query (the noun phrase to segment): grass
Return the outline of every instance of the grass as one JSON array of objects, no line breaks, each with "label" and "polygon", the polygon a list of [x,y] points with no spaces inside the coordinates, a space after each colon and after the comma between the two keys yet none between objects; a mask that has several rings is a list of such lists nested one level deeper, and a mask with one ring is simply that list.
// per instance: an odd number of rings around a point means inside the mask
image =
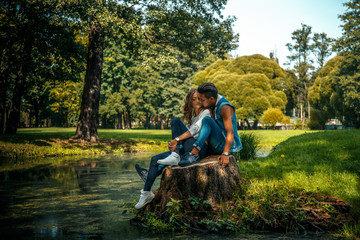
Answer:
[{"label": "grass", "polygon": [[69,138],[75,135],[75,128],[36,128],[34,129],[19,129],[18,133],[14,135],[0,135],[0,157],[11,160],[11,164],[19,166],[24,165],[34,159],[53,157],[71,156],[78,155],[91,155],[111,153],[134,152],[165,151],[171,133],[167,130],[115,130],[99,129],[98,132],[101,141],[95,144],[91,144],[84,141],[72,140]]},{"label": "grass", "polygon": [[[352,205],[354,219],[359,219],[360,215],[360,156],[360,130],[322,131],[314,131],[292,130],[287,131],[267,130],[259,130],[257,131],[243,131],[247,133],[252,133],[260,139],[259,146],[263,149],[269,150],[276,145],[276,147],[267,158],[259,158],[249,161],[239,161],[239,168],[247,184],[239,198],[238,214],[247,219],[258,217],[253,210],[262,213],[262,217],[266,218],[279,214],[280,210],[273,207],[274,199],[281,203],[283,213],[290,212],[301,204],[293,197],[301,194],[305,196],[327,195],[339,198]],[[12,159],[11,164],[23,164],[17,160],[55,156],[100,154],[129,151],[165,151],[167,143],[171,137],[171,130],[117,130],[99,129],[98,133],[102,141],[97,144],[91,144],[68,141],[75,133],[75,128],[41,128],[37,129],[20,129],[16,135],[0,135],[0,156]],[[360,222],[354,225],[345,225],[341,236],[359,237]],[[294,216],[300,219],[304,217],[300,211]],[[284,215],[284,222],[288,222]],[[288,205],[293,208],[284,208]],[[0,170],[4,170],[1,165]]]},{"label": "grass", "polygon": [[[68,140],[75,134],[75,128],[24,128],[18,130],[18,133],[14,135],[0,135],[0,157],[13,160],[15,164],[21,165],[28,160],[37,158],[82,155],[88,155],[112,153],[132,152],[143,151],[154,151],[161,152],[167,150],[167,143],[171,138],[171,130],[146,130],[142,129],[136,130],[127,130],[99,129],[98,134],[101,140],[98,144],[90,144],[85,142]],[[260,147],[265,148],[265,151],[269,151],[271,147],[290,137],[304,133],[304,131],[253,131],[254,134],[260,138]]]},{"label": "grass", "polygon": [[[247,161],[241,160],[238,164],[243,178],[240,189],[235,193],[232,201],[224,203],[220,208],[219,213],[208,214],[203,220],[195,217],[192,221],[198,220],[212,231],[239,231],[252,229],[256,230],[260,229],[301,233],[305,235],[308,230],[316,231],[321,230],[338,230],[333,235],[341,237],[360,238],[360,192],[360,183],[359,179],[360,173],[360,130],[342,130],[340,131],[320,131],[314,132],[294,131],[264,131],[254,132],[262,142],[263,146],[278,146],[268,157]],[[350,216],[346,214],[346,210],[336,205],[341,199],[352,206]],[[162,220],[153,215],[149,216],[148,222]],[[168,228],[172,221],[167,221]],[[266,137],[265,144],[262,136]],[[186,222],[186,219],[179,219]]]},{"label": "grass", "polygon": [[[341,131],[332,131],[314,132],[292,137],[283,142],[266,158],[261,158],[251,161],[243,161],[239,163],[240,170],[249,185],[244,196],[252,196],[252,204],[256,204],[260,208],[265,206],[261,202],[267,201],[267,189],[271,189],[271,194],[280,196],[285,194],[279,193],[284,189],[294,192],[300,192],[315,195],[317,194],[326,195],[339,198],[352,205],[352,212],[356,219],[360,219],[360,183],[359,179],[360,175],[360,130],[343,130]],[[352,226],[345,226],[344,231],[348,236],[352,228],[355,235],[359,233],[359,224]]]}]

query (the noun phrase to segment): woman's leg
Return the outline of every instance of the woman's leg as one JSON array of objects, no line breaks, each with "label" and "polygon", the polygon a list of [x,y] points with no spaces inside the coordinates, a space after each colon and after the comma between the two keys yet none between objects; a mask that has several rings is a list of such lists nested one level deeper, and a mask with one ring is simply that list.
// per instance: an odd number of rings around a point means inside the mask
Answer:
[{"label": "woman's leg", "polygon": [[172,139],[173,139],[181,135],[187,131],[189,130],[187,128],[184,124],[179,118],[174,118],[173,120],[172,118],[171,125]]},{"label": "woman's leg", "polygon": [[[189,130],[187,128],[179,118],[173,118],[171,122],[172,139],[173,139],[181,135],[187,131]],[[178,144],[176,149],[173,151],[181,155],[184,153],[183,149],[181,149],[180,145],[183,145],[184,147],[184,141],[186,141],[185,139]]]},{"label": "woman's leg", "polygon": [[152,157],[151,160],[150,164],[147,178],[145,182],[144,189],[142,190],[146,191],[150,191],[153,184],[157,176],[161,175],[162,171],[166,166],[157,164],[157,161],[161,159],[163,159],[170,155],[171,153],[172,152],[168,151]]}]

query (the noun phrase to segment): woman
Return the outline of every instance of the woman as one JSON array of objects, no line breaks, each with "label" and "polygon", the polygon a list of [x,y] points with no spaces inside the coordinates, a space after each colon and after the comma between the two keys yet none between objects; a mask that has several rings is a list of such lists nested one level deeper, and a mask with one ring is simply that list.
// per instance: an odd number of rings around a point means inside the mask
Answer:
[{"label": "woman", "polygon": [[[148,171],[137,164],[135,166],[138,173],[145,182],[144,189],[141,190],[141,195],[139,201],[135,206],[136,209],[140,209],[152,200],[156,196],[151,192],[151,188],[157,176],[161,175],[163,169],[168,165],[175,165],[186,166],[194,163],[184,162],[182,165],[180,161],[182,155],[191,151],[201,127],[202,119],[206,116],[211,116],[208,109],[203,109],[198,93],[195,87],[188,92],[185,100],[184,111],[184,117],[188,124],[185,126],[179,118],[174,118],[171,123],[172,136],[173,140],[169,142],[168,146],[170,151],[152,157]],[[200,159],[202,159],[205,155],[207,147],[204,147],[199,153]]]}]

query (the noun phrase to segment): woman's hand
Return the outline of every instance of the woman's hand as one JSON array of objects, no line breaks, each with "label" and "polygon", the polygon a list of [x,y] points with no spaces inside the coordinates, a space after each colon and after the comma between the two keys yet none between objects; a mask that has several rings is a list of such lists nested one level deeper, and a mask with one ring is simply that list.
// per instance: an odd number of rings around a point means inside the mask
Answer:
[{"label": "woman's hand", "polygon": [[168,143],[168,147],[170,151],[174,151],[176,149],[177,145],[178,142],[174,139]]}]

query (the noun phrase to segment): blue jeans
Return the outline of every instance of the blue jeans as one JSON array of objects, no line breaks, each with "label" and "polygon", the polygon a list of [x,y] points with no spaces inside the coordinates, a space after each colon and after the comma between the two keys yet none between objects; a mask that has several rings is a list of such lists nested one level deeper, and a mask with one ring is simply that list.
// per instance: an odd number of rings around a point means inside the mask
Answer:
[{"label": "blue jeans", "polygon": [[223,152],[225,145],[226,136],[223,135],[222,131],[218,125],[215,121],[215,120],[208,116],[206,116],[202,121],[202,125],[197,139],[193,145],[195,147],[199,150],[201,151],[204,146],[206,146],[205,141],[208,140],[209,147],[211,151],[212,154],[220,154]]},{"label": "blue jeans", "polygon": [[[157,176],[161,175],[163,170],[166,166],[165,165],[157,164],[157,161],[163,159],[167,157],[171,154],[171,150],[166,152],[162,153],[152,157],[149,168],[148,173],[147,179],[144,186],[144,191],[150,191],[153,184]],[[180,119],[175,118],[171,121],[171,125],[172,139],[173,139],[179,136],[188,131],[187,127],[182,123]],[[193,145],[196,140],[192,137],[184,140],[180,142],[175,150],[180,156],[187,152],[189,152],[193,149]],[[203,149],[199,153],[200,159],[204,157],[207,149],[206,143]],[[182,147],[179,146],[182,145]]]}]

